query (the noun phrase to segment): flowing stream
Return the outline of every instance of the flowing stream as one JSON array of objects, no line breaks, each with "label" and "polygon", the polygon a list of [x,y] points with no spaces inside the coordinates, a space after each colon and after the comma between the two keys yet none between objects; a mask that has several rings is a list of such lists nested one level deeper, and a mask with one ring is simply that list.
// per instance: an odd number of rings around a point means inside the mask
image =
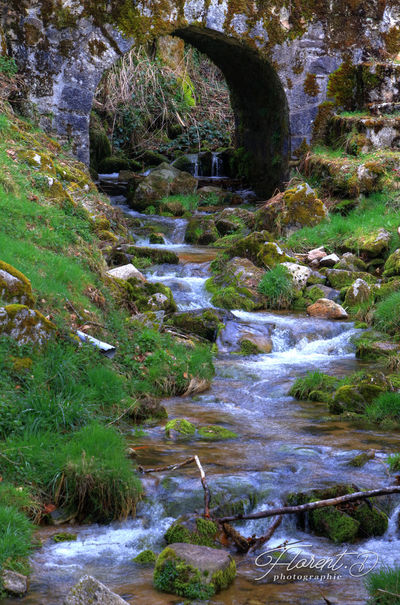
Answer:
[{"label": "flowing stream", "polygon": [[[287,393],[295,379],[310,370],[322,370],[334,375],[344,375],[366,366],[355,359],[351,338],[356,332],[352,323],[320,320],[300,314],[235,311],[220,337],[215,379],[210,390],[194,397],[166,399],[164,403],[170,418],[183,417],[196,424],[219,424],[237,433],[238,439],[218,442],[201,441],[179,442],[166,439],[162,425],[146,429],[145,435],[131,439],[138,447],[138,463],[144,466],[172,464],[196,453],[204,466],[212,493],[218,504],[242,498],[245,508],[259,510],[282,503],[287,492],[348,481],[368,490],[388,483],[383,461],[388,452],[399,448],[400,438],[394,433],[360,430],[340,418],[328,417],[326,404],[294,401]],[[70,527],[78,536],[77,541],[55,544],[49,537],[56,530],[48,528],[39,531],[44,545],[32,559],[33,571],[29,596],[17,601],[0,601],[10,603],[58,605],[73,584],[85,573],[93,575],[131,603],[159,605],[183,602],[177,597],[156,592],[152,587],[152,570],[135,565],[131,559],[147,547],[161,551],[165,529],[182,514],[202,510],[203,494],[197,469],[189,466],[176,471],[144,477],[146,498],[140,505],[136,519],[104,526]],[[362,578],[354,578],[343,567],[340,579],[274,582],[269,578],[257,580],[262,574],[255,564],[255,555],[245,559],[237,556],[238,574],[233,586],[210,600],[211,604],[238,605],[284,604],[305,605],[324,603],[321,593],[334,604],[366,604],[366,593]],[[209,274],[208,263],[216,252],[207,248],[186,246],[184,242],[185,220],[141,215],[128,211],[145,223],[156,224],[166,235],[166,246],[179,254],[181,264],[151,267],[146,276],[149,280],[161,281],[170,287],[180,310],[210,307],[210,299],[203,286]],[[268,547],[279,545],[286,540],[297,543],[297,550],[319,557],[337,555],[344,547],[296,529],[294,516],[285,516]],[[349,547],[354,552],[374,551],[379,557],[379,565],[400,563],[400,541],[397,527],[398,499],[385,499],[392,511],[388,532],[381,538],[361,541]],[[272,353],[244,358],[238,354],[238,340],[244,333],[254,333],[272,340]],[[244,536],[264,534],[272,521],[263,519],[237,524]],[[360,469],[347,465],[355,455],[370,449],[376,449],[376,457]],[[139,235],[139,245],[149,245],[146,236]]]}]

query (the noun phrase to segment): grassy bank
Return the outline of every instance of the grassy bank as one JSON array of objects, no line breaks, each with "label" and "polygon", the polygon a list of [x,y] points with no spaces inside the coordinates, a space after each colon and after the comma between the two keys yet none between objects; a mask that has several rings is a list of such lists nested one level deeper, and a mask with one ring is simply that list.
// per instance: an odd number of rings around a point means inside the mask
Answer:
[{"label": "grassy bank", "polygon": [[[212,378],[213,370],[210,348],[192,343],[185,344],[153,327],[147,327],[132,317],[127,305],[121,307],[120,294],[105,276],[104,253],[121,238],[130,239],[123,218],[96,189],[84,167],[69,156],[68,151],[28,122],[17,117],[3,101],[0,107],[0,260],[22,272],[31,282],[35,308],[57,326],[53,338],[44,346],[22,345],[10,336],[0,334],[0,440],[1,462],[0,502],[0,566],[26,572],[26,557],[31,553],[34,524],[47,521],[50,511],[59,508],[66,517],[104,522],[134,514],[143,491],[133,463],[126,453],[127,441],[123,434],[131,435],[136,410],[141,406],[141,418],[146,399],[185,393],[192,379]],[[117,347],[117,353],[113,361],[102,356],[93,347],[79,343],[74,331],[78,328]],[[0,298],[0,307],[11,302]]]}]

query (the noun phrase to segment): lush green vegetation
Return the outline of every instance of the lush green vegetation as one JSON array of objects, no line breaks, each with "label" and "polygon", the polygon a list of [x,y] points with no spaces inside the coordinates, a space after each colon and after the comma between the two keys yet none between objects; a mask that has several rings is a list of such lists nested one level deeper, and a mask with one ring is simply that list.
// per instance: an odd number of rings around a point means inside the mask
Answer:
[{"label": "lush green vegetation", "polygon": [[384,421],[389,421],[400,425],[400,393],[394,392],[384,392],[377,399],[367,406],[366,405],[365,414],[366,418],[376,423],[381,423]]},{"label": "lush green vegetation", "polygon": [[374,316],[374,324],[377,328],[390,334],[399,334],[400,328],[400,292],[398,291],[390,294],[376,305]]},{"label": "lush green vegetation", "polygon": [[[386,193],[375,193],[361,200],[355,209],[350,212],[345,216],[331,213],[328,219],[313,227],[305,227],[292,234],[287,240],[288,247],[299,250],[317,247],[323,244],[326,250],[337,251],[347,238],[370,235],[371,231],[383,228],[395,234],[398,224],[398,208],[394,194]],[[397,247],[396,239],[393,238],[392,250]]]},{"label": "lush green vegetation", "polygon": [[291,275],[286,268],[280,264],[278,264],[265,274],[261,280],[258,288],[260,293],[264,296],[267,302],[267,306],[273,309],[280,309],[289,307],[295,296],[295,291]]},{"label": "lush green vegetation", "polygon": [[396,605],[399,603],[400,593],[400,569],[396,567],[391,568],[387,567],[371,573],[366,578],[366,587],[370,595],[370,598],[368,602],[371,605]]}]

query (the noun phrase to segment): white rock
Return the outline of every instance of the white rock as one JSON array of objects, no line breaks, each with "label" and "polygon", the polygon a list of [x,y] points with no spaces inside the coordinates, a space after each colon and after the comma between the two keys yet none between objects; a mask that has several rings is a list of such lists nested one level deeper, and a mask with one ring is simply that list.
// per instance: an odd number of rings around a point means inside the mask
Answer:
[{"label": "white rock", "polygon": [[3,570],[1,577],[4,587],[4,588],[8,593],[16,595],[22,595],[26,593],[28,589],[28,578],[22,574],[9,570]]},{"label": "white rock", "polygon": [[339,262],[340,258],[335,254],[334,253],[323,257],[320,261],[320,265],[324,267],[332,267]]},{"label": "white rock", "polygon": [[308,267],[294,263],[289,262],[285,262],[281,265],[285,267],[292,276],[294,285],[296,289],[300,290],[304,288],[309,278],[313,271]]},{"label": "white rock", "polygon": [[71,590],[64,601],[64,605],[88,605],[93,602],[97,605],[127,605],[127,602],[111,591],[104,585],[94,578],[87,575],[82,577],[79,581]]},{"label": "white rock", "polygon": [[323,246],[320,247],[309,251],[307,257],[308,262],[311,262],[315,260],[319,262],[322,258],[326,257],[326,252]]},{"label": "white rock", "polygon": [[132,264],[128,262],[128,264],[111,269],[106,272],[109,277],[123,280],[127,280],[131,278],[136,278],[142,281],[146,281],[146,280],[142,273]]}]

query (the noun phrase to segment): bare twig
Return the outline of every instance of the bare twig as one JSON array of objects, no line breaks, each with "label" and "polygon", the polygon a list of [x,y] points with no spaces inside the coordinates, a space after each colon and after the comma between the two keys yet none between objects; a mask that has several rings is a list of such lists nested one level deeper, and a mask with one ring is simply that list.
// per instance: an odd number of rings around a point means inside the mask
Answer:
[{"label": "bare twig", "polygon": [[393,486],[364,492],[357,492],[334,498],[312,502],[301,505],[275,508],[254,513],[236,515],[217,519],[218,522],[222,523],[240,520],[265,518],[278,515],[292,514],[304,512],[320,508],[332,506],[348,502],[353,502],[359,500],[364,500],[371,497],[375,497],[383,495],[388,495],[394,493],[400,493],[400,486]]},{"label": "bare twig", "polygon": [[141,473],[146,474],[155,472],[159,472],[171,470],[175,470],[182,467],[192,463],[195,461],[195,457],[191,457],[182,462],[166,466],[147,469],[141,466],[138,466],[138,469]]},{"label": "bare twig", "polygon": [[195,461],[199,469],[200,473],[201,481],[204,491],[204,515],[206,518],[210,518],[210,514],[209,507],[211,499],[211,495],[206,481],[206,477],[203,469],[199,459],[197,455],[195,455]]}]

